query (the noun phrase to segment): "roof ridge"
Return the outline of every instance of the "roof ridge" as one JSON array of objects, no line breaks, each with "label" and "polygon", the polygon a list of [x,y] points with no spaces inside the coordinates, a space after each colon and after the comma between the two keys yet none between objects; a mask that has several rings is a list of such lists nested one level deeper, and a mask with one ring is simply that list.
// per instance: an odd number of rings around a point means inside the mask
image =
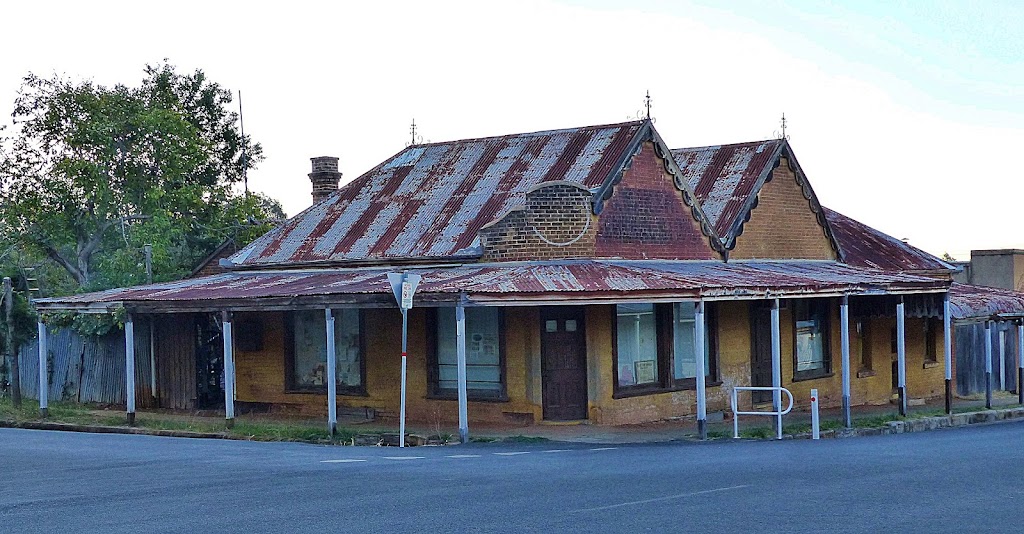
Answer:
[{"label": "roof ridge", "polygon": [[641,125],[645,120],[635,120],[624,122],[592,125],[542,130],[487,136],[451,140],[445,141],[413,144],[406,147],[399,154],[411,148],[416,148],[482,141],[486,141],[523,136],[546,135],[572,131],[578,131],[592,129],[619,128],[630,125]]},{"label": "roof ridge", "polygon": [[782,139],[772,138],[758,140],[723,144],[713,144],[700,146],[686,147],[672,148],[671,151],[684,151],[714,148],[724,148],[748,145],[756,145],[769,142],[782,142]]}]

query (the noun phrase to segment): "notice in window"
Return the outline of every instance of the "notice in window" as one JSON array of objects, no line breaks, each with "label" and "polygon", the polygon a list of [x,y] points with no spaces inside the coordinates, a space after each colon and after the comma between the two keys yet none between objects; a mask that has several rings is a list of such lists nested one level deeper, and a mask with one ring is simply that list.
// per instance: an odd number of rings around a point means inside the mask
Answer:
[{"label": "notice in window", "polygon": [[635,368],[636,384],[654,383],[657,379],[656,372],[656,360],[641,360],[635,362]]}]

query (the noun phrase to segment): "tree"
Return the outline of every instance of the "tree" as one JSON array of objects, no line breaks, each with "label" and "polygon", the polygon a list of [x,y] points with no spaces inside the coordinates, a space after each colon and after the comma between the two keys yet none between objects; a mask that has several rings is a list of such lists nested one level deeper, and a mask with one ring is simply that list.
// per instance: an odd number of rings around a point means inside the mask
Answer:
[{"label": "tree", "polygon": [[12,134],[0,140],[0,223],[8,229],[11,239],[27,254],[40,253],[61,267],[71,279],[70,289],[76,292],[142,282],[141,251],[146,242],[154,246],[154,277],[169,280],[185,274],[194,263],[228,235],[267,231],[269,222],[284,216],[278,203],[260,195],[242,195],[233,186],[263,158],[261,146],[238,132],[237,114],[228,109],[232,94],[207,78],[201,70],[181,75],[167,62],[147,66],[141,85],[107,87],[88,81],[72,81],[58,76],[43,78],[30,74],[26,77],[14,105]]}]

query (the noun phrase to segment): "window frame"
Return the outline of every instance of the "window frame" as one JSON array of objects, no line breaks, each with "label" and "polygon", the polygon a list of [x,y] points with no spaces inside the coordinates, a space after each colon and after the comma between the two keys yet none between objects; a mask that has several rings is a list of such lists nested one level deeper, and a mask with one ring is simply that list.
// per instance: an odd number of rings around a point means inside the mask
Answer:
[{"label": "window frame", "polygon": [[[832,332],[831,333],[832,323],[833,299],[828,298],[796,299],[791,307],[792,345],[793,382],[826,378],[833,375]],[[823,368],[804,371],[797,371],[798,363],[798,324],[802,304],[806,304],[809,314],[821,313],[821,321],[820,330],[823,336],[822,347]]]},{"label": "window frame", "polygon": [[932,317],[925,317],[923,320],[924,340],[925,348],[923,354],[923,365],[937,364],[938,351],[937,349],[939,325],[939,320]]},{"label": "window frame", "polygon": [[[285,375],[284,392],[290,394],[321,394],[326,395],[328,387],[326,383],[322,386],[301,386],[296,383],[295,368],[295,321],[297,313],[311,310],[290,310],[283,313],[285,340],[284,362],[285,366]],[[350,386],[336,383],[336,394],[341,396],[368,397],[366,386],[367,371],[366,358],[366,314],[364,308],[346,308],[356,310],[358,314],[359,332],[360,367],[360,386]],[[326,327],[324,333],[324,342],[326,346]],[[323,313],[324,309],[314,310]]]},{"label": "window frame", "polygon": [[864,317],[856,319],[856,323],[858,326],[858,339],[860,346],[857,375],[858,378],[863,378],[875,376],[875,372],[873,368],[874,361],[873,336],[872,317]]},{"label": "window frame", "polygon": [[[675,358],[674,349],[674,313],[672,308],[675,303],[654,303],[657,359],[658,365],[658,379],[655,383],[631,386],[620,386],[618,375],[619,360],[618,349],[618,321],[617,304],[612,304],[611,333],[612,331],[613,399],[625,398],[676,391],[696,390],[696,377],[678,379],[674,377]],[[718,309],[711,303],[705,302],[705,327],[707,331],[705,341],[709,349],[709,368],[705,381],[706,387],[720,386],[719,361]],[[682,301],[696,305],[694,301]]]},{"label": "window frame", "polygon": [[[425,308],[426,340],[426,359],[427,399],[444,400],[458,400],[458,390],[439,388],[438,345],[440,340],[437,334],[438,324],[438,312],[443,308]],[[495,394],[488,390],[471,389],[467,388],[467,400],[479,402],[509,402],[507,390],[506,333],[506,316],[505,309],[501,307],[493,307],[499,313],[498,328],[500,390]],[[450,308],[454,314],[454,308]],[[466,308],[467,312],[472,308]]]}]

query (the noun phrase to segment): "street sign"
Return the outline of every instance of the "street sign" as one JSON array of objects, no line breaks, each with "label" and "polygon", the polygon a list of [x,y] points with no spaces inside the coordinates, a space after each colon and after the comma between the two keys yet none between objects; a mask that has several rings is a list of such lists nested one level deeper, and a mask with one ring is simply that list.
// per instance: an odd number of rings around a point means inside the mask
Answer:
[{"label": "street sign", "polygon": [[413,297],[421,280],[421,275],[408,273],[388,273],[388,279],[397,302],[404,311],[413,308]]}]

